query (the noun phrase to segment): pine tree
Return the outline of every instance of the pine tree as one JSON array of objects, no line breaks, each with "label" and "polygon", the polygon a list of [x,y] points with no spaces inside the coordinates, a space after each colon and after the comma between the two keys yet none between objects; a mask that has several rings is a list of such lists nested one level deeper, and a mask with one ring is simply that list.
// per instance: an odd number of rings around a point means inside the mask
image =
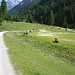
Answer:
[{"label": "pine tree", "polygon": [[53,25],[54,25],[54,14],[52,10],[50,10],[48,17],[48,24]]},{"label": "pine tree", "polygon": [[1,25],[3,20],[2,15],[1,6],[0,8],[0,25]]},{"label": "pine tree", "polygon": [[5,20],[6,14],[6,1],[4,0],[2,0],[1,4],[1,8],[2,14],[1,12],[3,19],[4,20]]},{"label": "pine tree", "polygon": [[29,14],[28,16],[28,20],[27,21],[31,23],[33,22],[33,19],[32,14]]},{"label": "pine tree", "polygon": [[73,19],[73,8],[72,7],[73,1],[71,0],[70,2],[70,6],[71,16],[72,21]]},{"label": "pine tree", "polygon": [[65,15],[63,22],[63,27],[68,28],[67,17]]}]

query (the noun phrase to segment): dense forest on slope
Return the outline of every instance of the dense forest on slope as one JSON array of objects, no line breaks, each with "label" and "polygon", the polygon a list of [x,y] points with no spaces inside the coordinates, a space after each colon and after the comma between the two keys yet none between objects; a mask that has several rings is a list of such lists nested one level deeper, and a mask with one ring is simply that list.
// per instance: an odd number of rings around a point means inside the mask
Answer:
[{"label": "dense forest on slope", "polygon": [[[12,20],[19,21],[35,22],[51,25],[55,25],[65,27],[75,27],[74,25],[75,23],[74,19],[75,21],[75,0],[41,0],[40,2],[36,3],[32,4],[34,3],[29,4],[27,7],[23,7],[23,9],[19,9],[19,13],[18,11],[14,12],[17,14],[15,14],[11,12],[13,11],[12,9],[9,13],[9,14],[12,13],[12,14],[13,15],[14,15],[12,19]],[[10,19],[11,21],[11,18]]]},{"label": "dense forest on slope", "polygon": [[19,13],[26,8],[29,7],[33,6],[34,4],[39,2],[41,0],[24,0],[21,2],[11,10],[8,12],[12,15],[13,13],[14,15],[16,11],[17,15]]}]

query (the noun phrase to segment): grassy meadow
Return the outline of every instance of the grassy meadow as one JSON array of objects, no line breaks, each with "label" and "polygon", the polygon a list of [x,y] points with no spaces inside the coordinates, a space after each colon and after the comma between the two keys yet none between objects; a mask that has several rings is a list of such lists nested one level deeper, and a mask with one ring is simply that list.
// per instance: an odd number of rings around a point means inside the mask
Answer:
[{"label": "grassy meadow", "polygon": [[[2,28],[1,31],[5,30],[8,31],[9,29],[9,32],[5,34],[4,33],[4,38],[6,46],[9,48],[8,51],[8,53],[10,57],[10,59],[14,66],[14,70],[15,69],[17,74],[19,75],[23,74],[21,75],[75,75],[75,62],[74,64],[75,60],[75,42],[67,42],[63,41],[63,39],[74,40],[75,40],[75,35],[74,37],[75,33],[71,31],[67,31],[55,28],[54,28],[51,26],[44,25],[32,23],[18,22],[14,22],[10,23],[6,23],[7,27],[6,26],[3,30]],[[62,33],[66,33],[64,34],[52,34],[54,35],[53,37],[49,36],[37,36],[38,33],[40,33],[40,29],[47,30],[49,34],[50,33],[57,33],[61,32]],[[23,33],[28,30],[32,30],[33,29],[38,29],[34,31],[29,33],[28,35]],[[55,37],[58,37],[59,41],[59,43],[55,43],[54,40]],[[46,32],[41,32],[41,34],[44,33],[48,33]]]},{"label": "grassy meadow", "polygon": [[8,21],[10,22],[4,21],[2,25],[1,27],[0,25],[0,31],[5,31],[3,30],[9,31],[20,30],[24,30],[37,29],[45,28],[45,25],[41,25],[37,23],[32,23],[20,22],[16,22],[10,21],[12,22]]}]

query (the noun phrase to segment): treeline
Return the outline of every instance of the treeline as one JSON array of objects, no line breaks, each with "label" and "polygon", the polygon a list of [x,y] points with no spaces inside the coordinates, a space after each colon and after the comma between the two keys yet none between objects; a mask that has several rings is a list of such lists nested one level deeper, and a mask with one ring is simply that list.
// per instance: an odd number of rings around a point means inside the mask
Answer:
[{"label": "treeline", "polygon": [[6,13],[6,7],[7,9],[6,5],[6,1],[4,0],[2,0],[0,8],[0,25],[3,23],[1,22],[7,18]]},{"label": "treeline", "polygon": [[18,12],[14,12],[17,14],[12,14],[15,16],[10,17],[9,15],[9,18],[10,20],[19,21],[34,22],[38,22],[43,24],[52,25],[60,26],[65,27],[75,27],[75,20],[74,22],[75,18],[75,0],[41,0],[40,2],[33,5],[29,5],[28,7],[24,8],[20,11],[17,13]]}]

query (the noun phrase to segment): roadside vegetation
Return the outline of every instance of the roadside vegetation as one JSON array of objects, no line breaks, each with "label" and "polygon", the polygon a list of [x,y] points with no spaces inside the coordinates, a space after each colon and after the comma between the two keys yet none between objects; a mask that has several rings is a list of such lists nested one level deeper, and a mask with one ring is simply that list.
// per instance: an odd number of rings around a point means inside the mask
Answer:
[{"label": "roadside vegetation", "polygon": [[[9,55],[11,59],[11,61],[14,65],[14,67],[16,71],[18,74],[19,75],[19,74],[26,75],[74,75],[75,73],[75,42],[66,42],[61,39],[63,39],[67,37],[67,36],[65,36],[68,32],[68,39],[73,39],[74,41],[74,37],[70,37],[69,34],[71,34],[75,35],[75,33],[71,31],[67,31],[55,28],[52,27],[54,26],[50,26],[37,24],[21,22],[20,23],[18,22],[14,22],[12,23],[8,23],[9,29],[9,30],[13,30],[5,34],[4,35],[5,43],[8,48],[9,48],[8,51]],[[37,36],[37,34],[48,33],[60,33],[58,32],[64,33],[66,34],[51,34],[54,35],[53,37],[49,36]],[[58,43],[55,43],[54,40],[55,37],[61,38]],[[23,33],[29,30],[33,30],[31,29],[35,29],[35,30],[27,34],[25,34]],[[48,32],[40,32],[40,29],[46,30]],[[12,28],[12,29],[10,28],[11,26]],[[16,31],[13,31],[14,30]]]}]

